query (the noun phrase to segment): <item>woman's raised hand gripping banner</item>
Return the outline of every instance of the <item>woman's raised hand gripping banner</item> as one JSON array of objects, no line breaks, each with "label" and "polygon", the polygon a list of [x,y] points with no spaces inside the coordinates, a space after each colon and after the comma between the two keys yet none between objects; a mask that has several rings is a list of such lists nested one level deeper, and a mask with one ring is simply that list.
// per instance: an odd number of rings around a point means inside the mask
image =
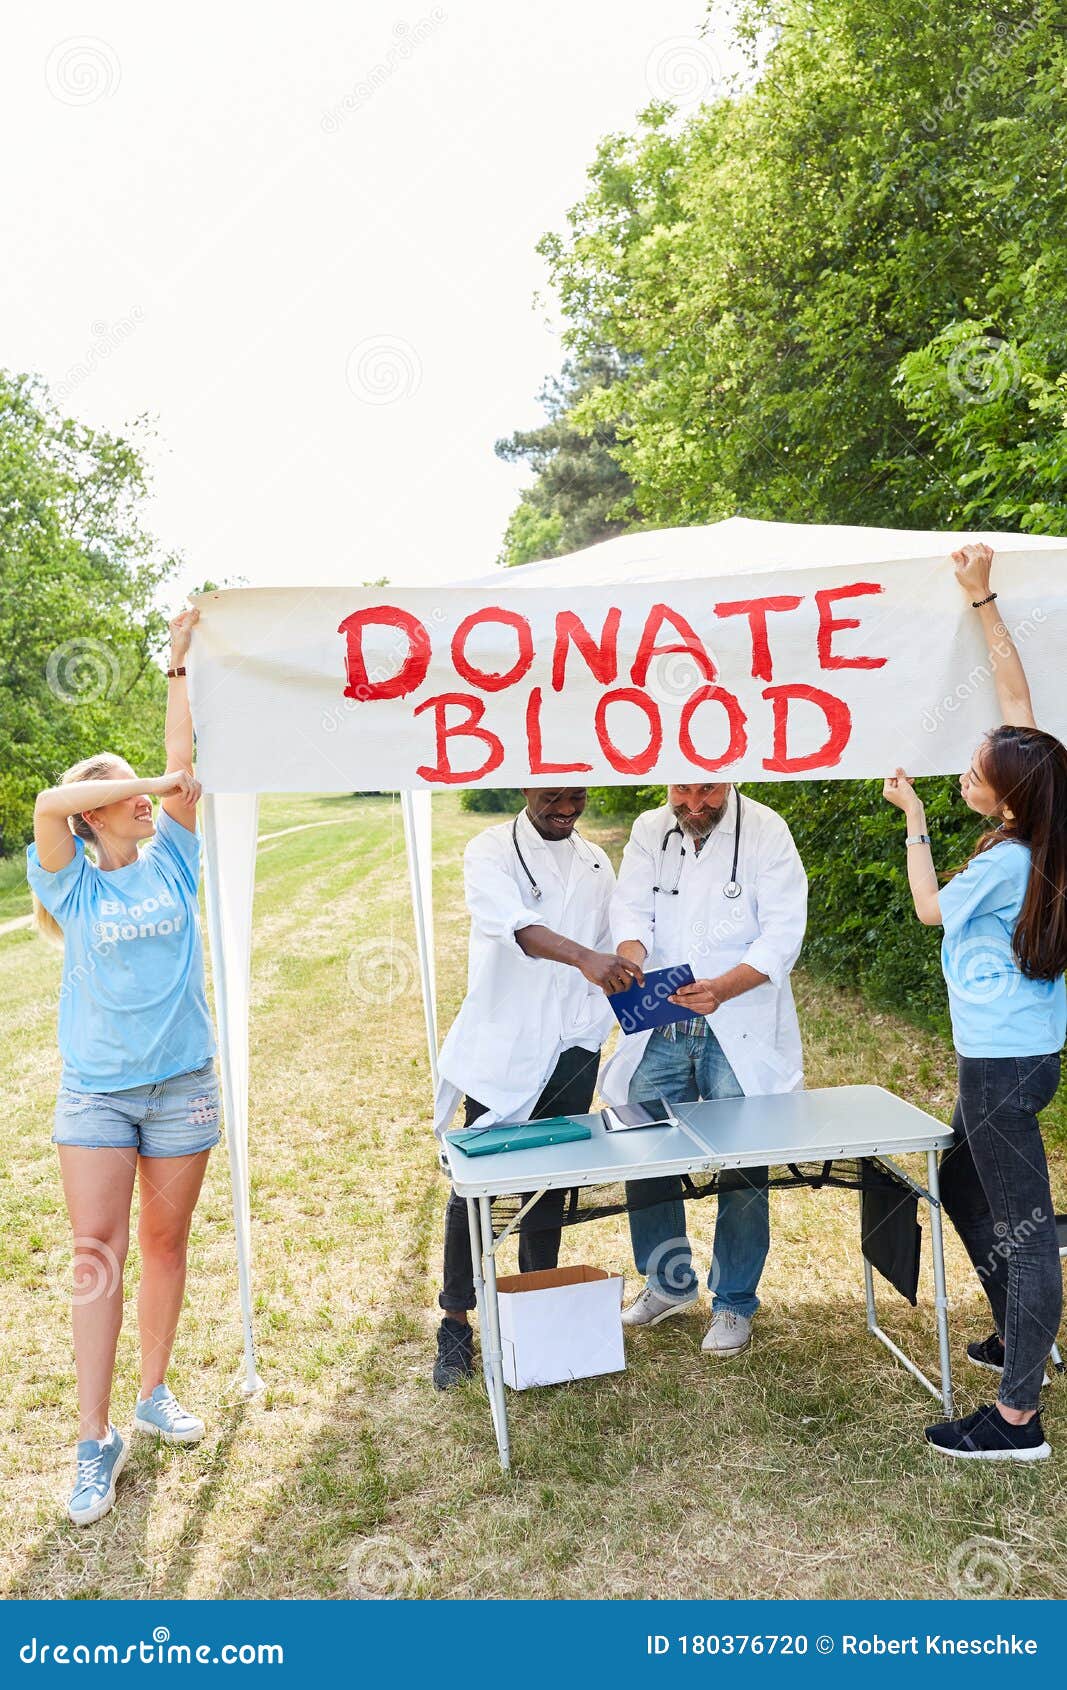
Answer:
[{"label": "woman's raised hand gripping banner", "polygon": [[450,786],[657,783],[667,781],[879,776],[901,763],[914,775],[957,772],[996,717],[994,687],[977,618],[956,581],[949,553],[976,538],[993,545],[1000,612],[1024,655],[1039,722],[1067,737],[1067,694],[1054,655],[1067,647],[1067,540],[1035,536],[921,533],[729,520],[712,526],[633,534],[567,557],[445,587],[232,589],[203,595],[193,650],[192,695],[200,777],[208,791],[395,789]]}]

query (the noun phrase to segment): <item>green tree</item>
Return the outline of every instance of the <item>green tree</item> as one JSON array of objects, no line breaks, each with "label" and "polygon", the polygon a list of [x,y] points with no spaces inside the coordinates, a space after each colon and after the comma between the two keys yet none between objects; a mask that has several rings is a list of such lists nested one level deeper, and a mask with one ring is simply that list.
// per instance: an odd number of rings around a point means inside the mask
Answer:
[{"label": "green tree", "polygon": [[[1008,0],[776,0],[742,6],[739,33],[751,43],[774,21],[776,38],[748,82],[681,123],[664,104],[642,113],[635,133],[606,136],[589,169],[589,188],[562,231],[541,241],[565,313],[570,356],[615,346],[622,368],[572,401],[567,424],[578,431],[616,430],[608,450],[629,477],[637,525],[703,524],[733,514],[779,520],[937,528],[984,527],[1067,533],[1067,242],[1067,102],[1067,32],[1062,4]],[[745,787],[788,818],[812,879],[806,959],[824,973],[918,1017],[945,1024],[935,936],[912,921],[897,819],[870,783],[812,782]],[[979,829],[949,780],[927,783],[927,812],[937,829],[939,864],[958,867]],[[655,791],[630,788],[592,795],[615,815],[656,802]]]},{"label": "green tree", "polygon": [[59,414],[39,380],[0,371],[0,851],[13,851],[30,836],[34,794],[74,761],[101,749],[113,750],[137,766],[157,768],[161,752],[166,683],[153,657],[166,640],[166,623],[155,602],[177,561],[162,553],[140,519],[147,488],[142,448],[148,429],[142,420],[127,438],[92,429]]},{"label": "green tree", "polygon": [[537,476],[532,487],[524,491],[506,529],[499,561],[508,566],[569,553],[624,532],[635,520],[630,480],[612,455],[618,439],[615,422],[591,422],[579,429],[571,419],[577,403],[611,387],[625,372],[626,360],[592,346],[579,359],[566,362],[559,377],[547,381],[539,397],[549,420],[536,430],[519,431],[496,443],[496,454],[508,462],[526,462]]},{"label": "green tree", "polygon": [[[628,363],[620,378],[579,398],[569,414],[572,427],[617,430],[612,453],[632,480],[635,511],[646,524],[703,523],[724,515],[904,526],[1006,526],[1062,533],[1067,525],[1065,405],[1067,153],[1067,36],[1062,5],[1016,0],[783,0],[775,8],[780,34],[750,88],[703,109],[679,128],[664,105],[645,111],[636,134],[606,137],[591,167],[589,192],[570,214],[567,231],[542,241],[563,305],[572,355],[611,344]],[[751,33],[770,10],[750,5],[741,22]]]}]

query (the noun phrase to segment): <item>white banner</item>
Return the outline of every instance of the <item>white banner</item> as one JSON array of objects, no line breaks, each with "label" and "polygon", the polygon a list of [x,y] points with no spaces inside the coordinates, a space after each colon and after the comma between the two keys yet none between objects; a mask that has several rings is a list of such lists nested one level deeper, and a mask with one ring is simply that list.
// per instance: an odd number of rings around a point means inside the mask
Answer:
[{"label": "white banner", "polygon": [[[978,619],[955,580],[947,554],[960,536],[930,537],[921,555],[812,565],[810,544],[802,563],[762,562],[736,572],[657,579],[655,555],[644,559],[641,579],[603,585],[605,546],[575,557],[574,583],[538,587],[505,570],[489,587],[236,589],[203,595],[190,663],[199,775],[208,791],[379,790],[432,787],[658,783],[670,780],[880,777],[899,764],[915,775],[961,771],[982,734],[1000,718]],[[997,548],[994,585],[1030,678],[1038,721],[1067,738],[1067,541],[990,537]],[[600,580],[582,584],[582,558],[598,558]],[[687,531],[690,547],[715,529]],[[644,552],[654,554],[657,534],[645,534]],[[842,537],[862,530],[822,530]]]}]

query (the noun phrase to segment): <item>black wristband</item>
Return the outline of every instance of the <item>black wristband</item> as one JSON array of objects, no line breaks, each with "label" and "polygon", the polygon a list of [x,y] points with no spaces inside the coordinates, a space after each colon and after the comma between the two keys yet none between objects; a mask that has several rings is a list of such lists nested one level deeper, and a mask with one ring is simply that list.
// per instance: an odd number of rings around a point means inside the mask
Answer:
[{"label": "black wristband", "polygon": [[996,592],[991,592],[986,598],[980,601],[972,601],[972,608],[979,608],[994,601],[997,597]]}]

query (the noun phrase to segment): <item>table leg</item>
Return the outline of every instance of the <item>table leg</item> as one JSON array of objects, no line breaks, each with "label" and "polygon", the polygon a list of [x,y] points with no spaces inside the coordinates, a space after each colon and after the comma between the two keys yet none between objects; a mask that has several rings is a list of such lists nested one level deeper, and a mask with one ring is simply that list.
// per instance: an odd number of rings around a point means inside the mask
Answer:
[{"label": "table leg", "polygon": [[946,1418],[951,1418],[953,1413],[953,1396],[950,1343],[947,1313],[948,1309],[937,1152],[931,1149],[927,1153],[927,1188],[930,1194],[929,1206],[935,1294],[935,1305],[941,1369],[941,1397]]},{"label": "table leg", "polygon": [[[482,1271],[482,1249],[480,1225],[477,1201],[467,1197],[466,1201],[472,1263],[472,1270],[480,1332],[484,1335],[487,1329],[484,1287]],[[487,1346],[483,1341],[481,1347],[483,1375],[492,1408]]]},{"label": "table leg", "polygon": [[[940,1214],[934,1189],[934,1201],[930,1202],[932,1243],[939,1336],[941,1340],[941,1375],[939,1384],[935,1384],[879,1325],[876,1301],[874,1275],[870,1262],[863,1256],[867,1322],[868,1330],[924,1387],[932,1396],[946,1406],[946,1415],[951,1413],[952,1394],[950,1373],[945,1373],[948,1366],[946,1303],[943,1295],[944,1279],[943,1255],[941,1248]],[[862,1190],[860,1196],[862,1216]]]},{"label": "table leg", "polygon": [[510,1470],[510,1454],[505,1391],[503,1375],[496,1270],[492,1224],[491,1201],[488,1197],[478,1198],[482,1250],[481,1263],[483,1285],[484,1322],[481,1337],[484,1362],[487,1366],[487,1379],[502,1470]]},{"label": "table leg", "polygon": [[868,1330],[872,1333],[876,1331],[878,1326],[877,1311],[872,1266],[864,1255],[863,1262]]}]

